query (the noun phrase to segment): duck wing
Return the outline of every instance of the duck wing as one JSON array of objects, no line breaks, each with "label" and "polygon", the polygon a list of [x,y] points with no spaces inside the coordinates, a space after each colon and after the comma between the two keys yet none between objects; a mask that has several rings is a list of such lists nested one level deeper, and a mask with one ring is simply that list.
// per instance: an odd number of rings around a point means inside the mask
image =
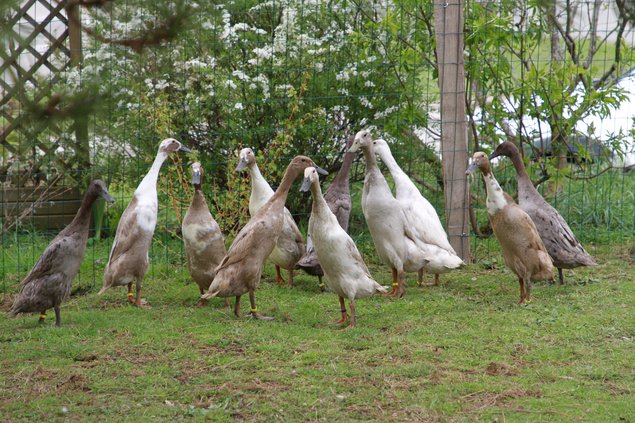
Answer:
[{"label": "duck wing", "polygon": [[34,266],[24,279],[21,282],[19,286],[21,290],[27,285],[38,279],[51,274],[54,269],[55,262],[60,259],[63,245],[65,237],[60,238],[55,238],[40,256]]}]

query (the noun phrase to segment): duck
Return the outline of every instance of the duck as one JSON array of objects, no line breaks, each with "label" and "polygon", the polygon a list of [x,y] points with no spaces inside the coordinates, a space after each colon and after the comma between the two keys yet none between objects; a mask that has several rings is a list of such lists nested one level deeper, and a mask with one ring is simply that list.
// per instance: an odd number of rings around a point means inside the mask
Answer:
[{"label": "duck", "polygon": [[[283,284],[280,268],[283,268],[289,272],[287,287],[293,288],[293,272],[296,264],[304,254],[305,246],[303,237],[289,210],[285,207],[283,213],[283,227],[277,242],[269,258],[274,263],[276,272],[276,281],[279,286]],[[274,191],[261,174],[257,165],[255,155],[251,148],[243,148],[239,154],[239,163],[235,171],[249,170],[252,190],[250,195],[249,206],[250,216],[254,216],[257,212],[273,195]]]},{"label": "duck", "polygon": [[[194,188],[194,194],[190,205],[187,210],[182,222],[182,232],[185,252],[189,272],[192,278],[197,283],[201,296],[206,292],[215,276],[215,268],[219,265],[226,253],[223,234],[218,224],[211,214],[201,187],[204,172],[200,162],[195,162],[191,164],[192,176],[192,184]],[[200,299],[198,306],[207,306],[207,300]]]},{"label": "duck", "polygon": [[515,273],[518,278],[520,289],[520,304],[531,301],[530,293],[532,281],[545,280],[553,280],[553,266],[552,261],[539,234],[535,224],[529,216],[508,194],[503,191],[492,173],[488,156],[482,152],[475,152],[471,163],[466,171],[468,175],[480,169],[484,179],[487,195],[486,206],[492,229],[502,248],[502,252],[505,264]]},{"label": "duck", "polygon": [[374,149],[373,138],[368,130],[361,130],[355,136],[353,144],[348,151],[353,152],[362,151],[366,164],[364,184],[362,195],[362,210],[377,253],[381,260],[392,269],[392,289],[387,295],[402,298],[405,294],[405,272],[417,272],[431,260],[423,244],[417,239],[417,235],[409,225],[408,219],[404,213],[403,204],[394,197],[386,180],[378,167]]},{"label": "duck", "polygon": [[[351,166],[355,155],[347,151],[353,143],[354,137],[350,136],[347,141],[344,157],[339,171],[324,194],[324,199],[330,210],[335,216],[340,226],[344,231],[348,230],[349,221],[352,205],[349,184],[349,175]],[[308,275],[318,276],[319,288],[323,293],[325,290],[325,285],[322,280],[324,272],[321,266],[314,247],[311,234],[307,232],[306,250],[304,256],[300,259],[296,265],[296,269],[303,269]]]},{"label": "duck", "polygon": [[597,266],[597,262],[585,249],[576,237],[565,220],[557,210],[546,201],[534,186],[528,175],[518,148],[514,143],[508,141],[500,144],[490,156],[490,160],[500,156],[505,156],[511,159],[517,173],[518,197],[519,205],[530,217],[534,223],[557,270],[560,284],[564,284],[563,269],[571,269],[583,266]]},{"label": "duck", "polygon": [[114,199],[109,193],[103,181],[94,179],[90,184],[82,200],[81,205],[73,220],[51,241],[27,276],[20,283],[20,291],[9,312],[9,316],[15,316],[21,313],[40,312],[40,323],[44,322],[46,317],[46,311],[53,308],[55,312],[55,326],[61,326],[60,306],[70,295],[72,281],[79,271],[81,263],[84,258],[90,225],[91,209],[92,204],[99,198],[103,198],[109,203],[113,203]]},{"label": "duck", "polygon": [[463,266],[464,262],[456,253],[450,243],[436,211],[432,205],[420,192],[413,182],[397,163],[392,154],[388,143],[382,139],[377,139],[373,141],[374,151],[388,169],[394,181],[396,198],[402,205],[410,226],[427,250],[429,259],[425,264],[423,268],[418,271],[418,284],[423,286],[423,271],[426,270],[434,274],[434,285],[439,286],[439,274],[445,273]]},{"label": "duck", "polygon": [[[149,258],[148,254],[157,220],[158,203],[157,190],[157,183],[160,170],[164,162],[170,154],[180,151],[187,153],[192,152],[174,138],[168,138],[161,141],[157,154],[151,167],[135,191],[130,202],[120,218],[104,275],[104,285],[97,295],[101,295],[111,287],[127,285],[128,289],[127,297],[129,302],[139,307],[147,306],[146,300],[141,300],[142,282],[149,265]],[[136,287],[136,297],[133,301],[132,284],[134,280]]]},{"label": "duck", "polygon": [[304,192],[310,191],[313,198],[312,208],[308,226],[308,231],[312,238],[316,254],[325,274],[329,289],[338,295],[341,314],[341,319],[334,324],[344,324],[349,318],[346,308],[344,298],[349,299],[350,315],[350,325],[346,328],[352,328],[356,326],[356,299],[368,297],[378,293],[386,293],[387,289],[373,279],[354,242],[340,223],[337,217],[332,211],[322,194],[319,181],[319,175],[316,169],[312,167],[307,167],[304,172],[304,181],[300,190]]},{"label": "duck", "polygon": [[240,230],[222,261],[216,269],[216,275],[207,292],[200,298],[207,299],[218,297],[235,297],[234,314],[240,318],[240,299],[245,293],[249,293],[251,309],[250,316],[260,320],[272,320],[272,317],[262,315],[258,313],[255,298],[255,293],[260,281],[264,263],[271,254],[283,229],[285,217],[284,205],[293,181],[303,174],[305,168],[313,166],[322,174],[328,174],[325,170],[321,169],[308,157],[301,155],[294,157],[286,169],[282,180],[274,194],[251,217],[245,226]]}]

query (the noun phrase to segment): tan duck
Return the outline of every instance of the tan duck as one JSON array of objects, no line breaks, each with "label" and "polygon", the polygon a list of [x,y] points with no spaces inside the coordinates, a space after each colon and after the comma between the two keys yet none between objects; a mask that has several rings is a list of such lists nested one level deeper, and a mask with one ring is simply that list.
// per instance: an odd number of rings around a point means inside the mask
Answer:
[{"label": "tan duck", "polygon": [[[324,194],[324,199],[330,210],[334,215],[342,229],[346,232],[348,228],[350,214],[352,206],[349,185],[349,175],[351,166],[355,155],[348,151],[353,142],[354,137],[350,136],[346,145],[346,149],[340,170]],[[325,287],[322,281],[322,276],[324,276],[324,272],[321,266],[315,249],[313,243],[311,234],[307,232],[307,238],[306,253],[295,266],[303,270],[310,275],[318,276],[319,283],[319,287],[323,292]]]},{"label": "tan duck", "polygon": [[[223,235],[218,224],[210,213],[206,200],[201,188],[203,175],[203,170],[200,162],[196,162],[191,165],[192,169],[192,183],[194,187],[194,193],[191,204],[187,210],[182,223],[182,230],[185,253],[190,274],[199,287],[201,296],[209,287],[215,276],[215,268],[219,265],[226,253]],[[207,300],[200,299],[199,306],[207,305]]]},{"label": "tan duck", "polygon": [[[135,191],[133,197],[121,217],[117,227],[116,233],[104,275],[104,284],[98,295],[103,294],[109,287],[128,285],[128,301],[138,306],[142,306],[146,303],[141,300],[142,281],[148,268],[149,262],[148,254],[157,220],[158,205],[157,188],[157,182],[160,170],[164,162],[170,154],[178,151],[191,152],[174,138],[168,138],[161,142],[155,159],[150,169]],[[136,299],[133,300],[132,287],[133,280],[136,284]]]},{"label": "tan duck", "polygon": [[356,299],[372,296],[376,293],[384,293],[388,290],[373,279],[354,242],[341,225],[322,195],[319,183],[319,176],[315,168],[309,167],[304,171],[305,179],[300,191],[311,191],[313,199],[311,215],[309,221],[308,230],[313,240],[317,257],[323,266],[329,288],[338,295],[341,311],[341,320],[335,323],[340,324],[346,322],[349,318],[345,305],[344,298],[348,298],[351,312],[349,328],[356,326]]},{"label": "tan duck", "polygon": [[500,243],[505,264],[518,276],[520,288],[520,304],[530,301],[531,282],[538,280],[553,280],[553,267],[552,262],[539,235],[535,225],[529,216],[513,200],[508,194],[503,191],[492,173],[487,155],[482,152],[476,152],[473,156],[473,160],[465,174],[474,173],[478,167],[482,173],[487,193],[486,206],[494,234]]},{"label": "tan duck", "polygon": [[216,275],[207,293],[202,296],[203,300],[215,297],[236,297],[234,312],[236,316],[240,317],[240,298],[244,293],[249,293],[251,308],[251,316],[263,320],[269,320],[273,318],[260,315],[257,311],[255,299],[255,292],[260,282],[263,265],[265,261],[270,255],[282,230],[285,217],[284,204],[292,184],[303,172],[309,166],[315,167],[322,173],[328,173],[317,167],[311,159],[305,156],[296,156],[290,163],[278,188],[265,204],[252,216],[248,222],[238,233],[227,254],[216,269]]},{"label": "tan duck", "polygon": [[91,206],[97,198],[102,197],[108,202],[115,202],[107,190],[104,183],[100,180],[94,180],[90,185],[84,196],[79,210],[71,223],[58,234],[44,251],[33,268],[20,284],[21,291],[16,298],[9,314],[14,316],[20,313],[40,312],[40,322],[44,321],[48,309],[53,308],[56,316],[56,327],[61,325],[60,310],[60,304],[70,296],[72,281],[78,272],[84,256],[90,227]]},{"label": "tan duck", "polygon": [[564,279],[562,269],[570,269],[582,266],[594,266],[598,264],[593,257],[589,255],[582,245],[575,236],[567,223],[560,213],[545,200],[534,186],[528,175],[518,148],[512,142],[505,142],[500,144],[490,156],[490,160],[496,157],[505,156],[511,159],[517,173],[518,195],[519,205],[530,217],[534,223],[555,266],[558,270],[560,284],[564,284]]},{"label": "tan duck", "polygon": [[[269,258],[274,263],[276,271],[276,280],[278,285],[282,285],[283,281],[280,271],[281,267],[289,272],[288,287],[293,287],[293,271],[297,262],[303,256],[305,249],[305,245],[302,235],[289,211],[285,206],[284,213],[283,227],[277,242]],[[250,148],[243,148],[239,154],[240,161],[235,171],[241,171],[245,169],[249,170],[252,189],[251,191],[249,205],[250,216],[254,216],[259,209],[273,196],[274,192],[273,190],[261,174],[257,165],[254,153]]]}]

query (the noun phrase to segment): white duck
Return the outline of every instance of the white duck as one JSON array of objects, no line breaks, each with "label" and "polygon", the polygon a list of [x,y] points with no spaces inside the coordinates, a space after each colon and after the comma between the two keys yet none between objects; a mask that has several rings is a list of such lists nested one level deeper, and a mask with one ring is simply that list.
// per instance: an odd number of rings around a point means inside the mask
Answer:
[{"label": "white duck", "polygon": [[357,133],[349,151],[356,152],[361,148],[366,162],[365,178],[362,199],[362,209],[377,252],[381,260],[392,269],[392,290],[388,295],[402,297],[405,293],[405,279],[404,272],[416,272],[432,259],[422,247],[415,234],[409,226],[408,220],[404,212],[402,203],[393,197],[391,190],[377,165],[372,138],[369,131],[363,130]]},{"label": "white duck", "polygon": [[[140,298],[142,281],[148,268],[149,260],[148,254],[157,220],[158,203],[157,192],[157,182],[160,170],[164,162],[171,153],[179,151],[191,152],[174,138],[168,138],[161,142],[155,159],[150,169],[135,191],[133,197],[120,219],[104,275],[104,284],[98,295],[102,294],[110,287],[128,285],[128,301],[138,306],[146,305]],[[136,299],[133,301],[132,286],[132,281],[136,281]]]},{"label": "white duck", "polygon": [[382,139],[373,141],[375,152],[388,168],[394,180],[397,200],[401,203],[410,227],[427,251],[429,260],[419,272],[418,279],[419,284],[423,284],[423,269],[435,274],[435,285],[439,285],[439,274],[458,268],[464,264],[462,260],[449,243],[447,236],[436,211],[429,201],[423,197],[418,189],[409,177],[400,167],[395,160],[386,141]]},{"label": "white duck", "polygon": [[[284,217],[282,230],[269,259],[275,265],[277,285],[281,285],[283,281],[279,268],[284,268],[289,272],[288,287],[293,287],[293,271],[296,264],[304,254],[305,248],[303,237],[292,216],[288,209],[284,207]],[[249,207],[250,215],[253,217],[260,208],[273,196],[274,192],[260,172],[257,164],[253,150],[249,148],[245,148],[240,151],[239,157],[240,161],[235,171],[241,171],[247,168],[250,174],[252,188],[250,196]]]},{"label": "white duck", "polygon": [[314,248],[326,277],[328,287],[339,296],[342,318],[335,324],[341,324],[347,321],[348,317],[345,305],[344,298],[348,298],[351,312],[349,328],[356,326],[356,312],[355,299],[368,297],[378,292],[387,292],[386,288],[377,283],[372,277],[352,239],[340,225],[337,218],[330,209],[323,196],[320,188],[318,171],[312,167],[308,167],[304,172],[305,179],[300,191],[306,191],[310,189],[313,199],[311,215],[309,220],[308,231],[313,241]]}]

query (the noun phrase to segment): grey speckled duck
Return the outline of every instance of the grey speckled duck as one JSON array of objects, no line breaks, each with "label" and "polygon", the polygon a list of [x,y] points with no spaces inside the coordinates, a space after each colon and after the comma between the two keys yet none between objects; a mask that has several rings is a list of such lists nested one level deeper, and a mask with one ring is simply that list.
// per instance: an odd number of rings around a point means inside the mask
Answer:
[{"label": "grey speckled duck", "polygon": [[503,191],[492,173],[487,155],[482,152],[476,152],[465,174],[470,174],[480,169],[485,183],[487,194],[486,205],[493,231],[501,246],[505,264],[517,275],[520,287],[520,304],[530,301],[531,282],[539,280],[553,280],[553,267],[552,262],[539,235],[535,225],[527,214],[508,194]]},{"label": "grey speckled duck", "polygon": [[327,173],[316,166],[312,160],[305,156],[296,156],[290,163],[278,188],[275,192],[238,233],[228,252],[216,270],[216,275],[207,293],[201,297],[206,300],[215,297],[236,297],[234,312],[236,316],[240,317],[240,298],[244,293],[249,293],[251,306],[251,315],[256,318],[264,320],[271,320],[271,318],[258,314],[255,299],[255,292],[260,282],[263,264],[272,252],[283,227],[284,217],[284,205],[293,181],[301,175],[307,167],[315,167],[322,173]]},{"label": "grey speckled duck", "polygon": [[73,221],[56,236],[42,254],[33,268],[20,284],[21,290],[9,312],[12,317],[20,313],[40,312],[40,322],[44,321],[47,309],[54,308],[56,319],[56,326],[60,326],[60,304],[69,297],[71,290],[71,282],[78,272],[85,253],[90,224],[91,206],[96,199],[101,196],[108,202],[114,201],[101,180],[93,180],[90,185],[84,197],[80,207]]},{"label": "grey speckled duck", "polygon": [[497,147],[494,153],[490,154],[490,160],[501,155],[511,158],[517,173],[518,195],[519,205],[532,219],[559,274],[559,281],[562,285],[564,281],[562,269],[569,269],[581,266],[594,266],[598,264],[593,257],[589,255],[573,233],[567,223],[557,210],[544,199],[534,186],[527,173],[518,149],[512,142],[504,142]]},{"label": "grey speckled duck", "polygon": [[[192,169],[192,183],[194,187],[194,193],[191,204],[184,217],[182,224],[182,231],[185,251],[187,259],[188,269],[192,277],[197,284],[201,295],[208,289],[215,275],[215,269],[226,254],[223,235],[218,224],[210,213],[205,197],[201,189],[203,174],[203,170],[200,162],[196,162],[191,165]],[[208,300],[200,299],[199,306],[205,306]]]},{"label": "grey speckled duck", "polygon": [[[355,154],[347,151],[353,143],[354,137],[350,136],[348,139],[344,156],[341,167],[338,173],[327,190],[324,194],[324,199],[330,210],[335,216],[340,226],[346,232],[348,228],[350,214],[352,206],[349,185],[349,176],[350,170]],[[324,273],[317,256],[310,234],[307,234],[306,254],[297,262],[296,268],[301,269],[310,275],[318,276],[320,289],[324,291],[325,286],[322,280]]]}]

